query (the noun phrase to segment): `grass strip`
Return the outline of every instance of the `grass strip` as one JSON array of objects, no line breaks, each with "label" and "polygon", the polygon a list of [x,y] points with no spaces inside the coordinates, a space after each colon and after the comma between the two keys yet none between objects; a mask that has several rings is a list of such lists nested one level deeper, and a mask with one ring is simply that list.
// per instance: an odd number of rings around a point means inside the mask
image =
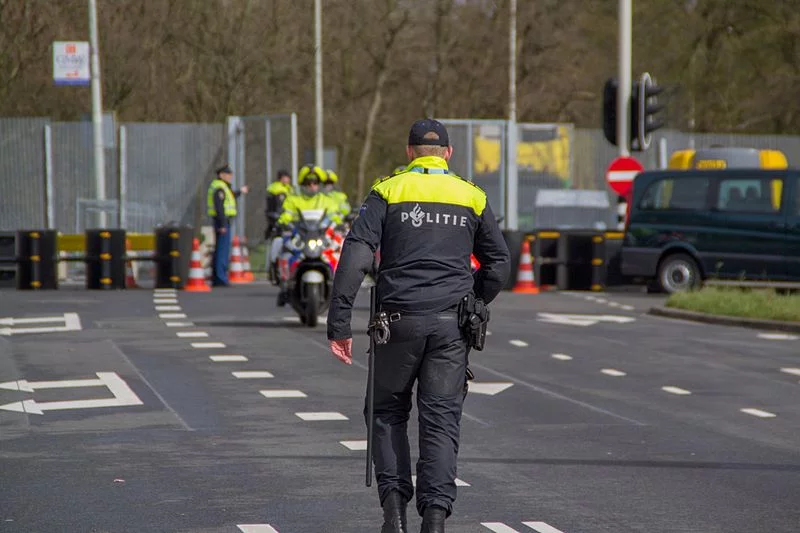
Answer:
[{"label": "grass strip", "polygon": [[800,322],[800,295],[779,293],[771,289],[747,289],[709,287],[696,291],[684,292],[671,295],[666,303],[666,307],[716,315],[795,322]]}]

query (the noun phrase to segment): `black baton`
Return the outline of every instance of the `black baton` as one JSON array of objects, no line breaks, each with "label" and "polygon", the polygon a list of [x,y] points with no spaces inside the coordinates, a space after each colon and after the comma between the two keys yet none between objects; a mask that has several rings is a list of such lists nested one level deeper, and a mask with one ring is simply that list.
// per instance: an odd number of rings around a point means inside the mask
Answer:
[{"label": "black baton", "polygon": [[370,300],[369,337],[368,366],[367,401],[367,437],[366,460],[366,486],[371,488],[372,480],[372,451],[374,411],[375,347],[376,343],[375,338],[375,327],[374,322],[376,315],[376,307],[377,307],[375,286],[370,287]]}]

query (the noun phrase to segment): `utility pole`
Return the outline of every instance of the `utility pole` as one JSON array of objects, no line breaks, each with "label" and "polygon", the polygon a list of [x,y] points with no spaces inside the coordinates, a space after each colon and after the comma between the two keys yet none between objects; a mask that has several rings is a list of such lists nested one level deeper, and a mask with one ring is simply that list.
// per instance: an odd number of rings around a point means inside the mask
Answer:
[{"label": "utility pole", "polygon": [[516,46],[517,36],[516,32],[517,0],[510,0],[509,59],[509,115],[506,140],[507,146],[507,173],[505,211],[505,227],[509,230],[518,230],[518,178],[517,155],[517,129],[516,90]]},{"label": "utility pole", "polygon": [[[96,0],[89,0],[90,57],[91,61],[91,85],[94,159],[96,190],[96,200],[101,201],[106,200],[106,192],[102,113],[102,102],[101,79],[99,57],[99,45]],[[103,206],[100,207],[100,227],[105,228],[107,217]]]},{"label": "utility pole", "polygon": [[321,0],[315,0],[315,84],[316,116],[316,135],[315,160],[317,166],[324,167],[323,154],[323,104],[322,81],[322,13]]},{"label": "utility pole", "polygon": [[618,73],[619,83],[617,93],[617,143],[619,150],[619,155],[625,157],[630,156],[629,142],[631,85],[632,72],[632,0],[619,0],[619,18]]}]

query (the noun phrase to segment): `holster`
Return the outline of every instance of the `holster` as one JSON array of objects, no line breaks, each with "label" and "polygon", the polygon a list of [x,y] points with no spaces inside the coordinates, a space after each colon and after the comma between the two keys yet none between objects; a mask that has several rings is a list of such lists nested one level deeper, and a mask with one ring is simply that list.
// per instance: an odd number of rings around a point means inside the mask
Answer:
[{"label": "holster", "polygon": [[485,343],[487,329],[490,318],[490,312],[483,300],[470,293],[462,298],[458,308],[459,324],[460,328],[467,338],[470,347],[479,351],[483,350]]}]

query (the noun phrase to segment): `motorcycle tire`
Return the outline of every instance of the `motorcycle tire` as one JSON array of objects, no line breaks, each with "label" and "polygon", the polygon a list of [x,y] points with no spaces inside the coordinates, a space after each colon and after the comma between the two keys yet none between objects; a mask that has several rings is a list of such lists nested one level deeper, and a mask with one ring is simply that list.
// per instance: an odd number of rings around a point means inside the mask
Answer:
[{"label": "motorcycle tire", "polygon": [[318,314],[320,298],[320,286],[316,284],[312,284],[308,286],[307,293],[305,311],[305,325],[312,328],[317,326],[318,320]]}]

